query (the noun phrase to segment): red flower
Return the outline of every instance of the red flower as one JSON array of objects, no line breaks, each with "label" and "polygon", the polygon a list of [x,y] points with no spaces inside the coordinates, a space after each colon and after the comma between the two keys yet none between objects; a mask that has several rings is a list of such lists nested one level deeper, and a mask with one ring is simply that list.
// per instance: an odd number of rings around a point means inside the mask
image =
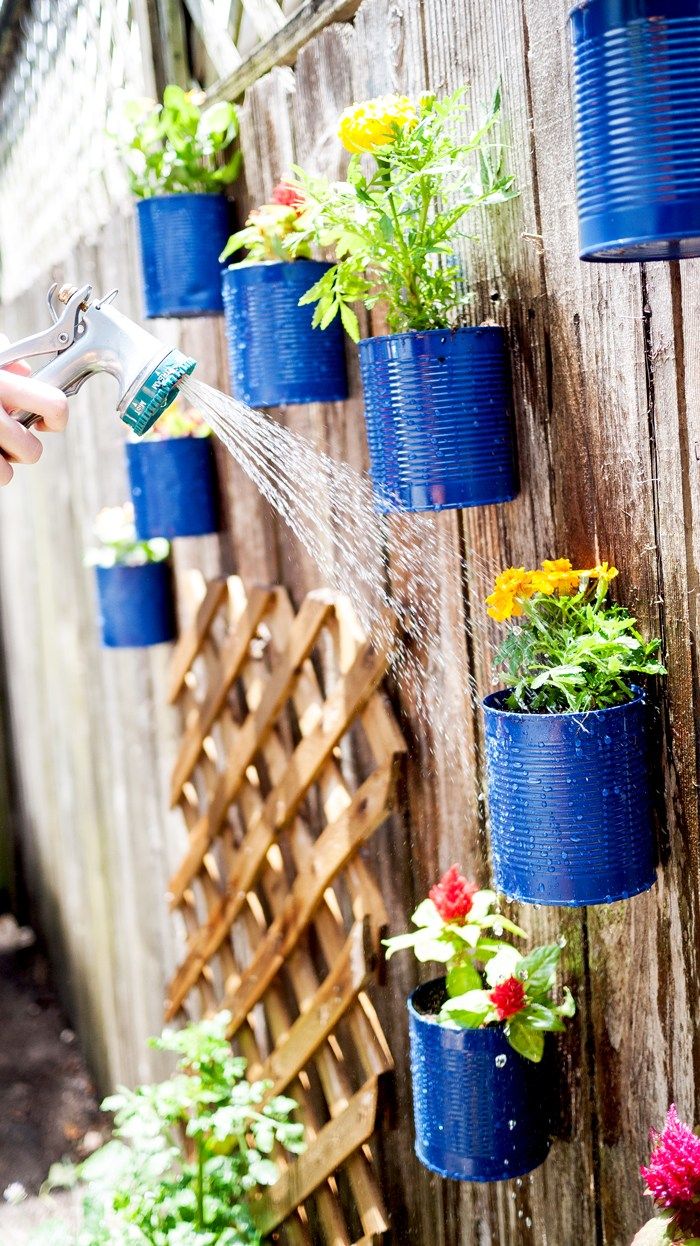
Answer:
[{"label": "red flower", "polygon": [[473,902],[473,897],[478,889],[476,884],[468,881],[460,872],[459,867],[455,864],[445,873],[439,882],[431,888],[429,895],[440,915],[445,922],[465,920],[471,910]]},{"label": "red flower", "polygon": [[527,1002],[524,984],[518,978],[511,976],[496,986],[490,993],[488,997],[495,1009],[499,1021],[507,1021],[525,1008]]},{"label": "red flower", "polygon": [[694,1205],[700,1198],[700,1137],[696,1136],[690,1127],[679,1119],[675,1105],[669,1108],[664,1128],[660,1134],[651,1131],[652,1153],[647,1167],[641,1166],[640,1171],[649,1193],[658,1207],[680,1210]]},{"label": "red flower", "polygon": [[303,208],[305,201],[303,193],[297,188],[282,180],[274,189],[272,195],[272,200],[275,204],[292,207],[299,211]]}]

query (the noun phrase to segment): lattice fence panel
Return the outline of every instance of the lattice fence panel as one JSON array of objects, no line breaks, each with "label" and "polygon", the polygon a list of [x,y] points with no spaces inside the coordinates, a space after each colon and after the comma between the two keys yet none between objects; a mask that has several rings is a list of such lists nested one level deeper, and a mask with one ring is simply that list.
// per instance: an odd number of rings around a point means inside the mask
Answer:
[{"label": "lattice fence panel", "polygon": [[53,264],[58,263],[79,240],[92,240],[111,217],[114,205],[128,198],[128,190],[120,164],[105,131],[115,93],[122,90],[143,95],[145,88],[140,32],[132,0],[32,0],[21,27],[22,34],[0,86],[0,244],[2,256],[2,298],[8,301],[26,289]]},{"label": "lattice fence panel", "polygon": [[249,1073],[271,1079],[275,1094],[287,1089],[298,1101],[307,1132],[308,1150],[288,1167],[254,1212],[263,1233],[279,1230],[286,1241],[350,1244],[378,1240],[388,1225],[368,1143],[374,1131],[383,1076],[391,1067],[391,1056],[366,990],[376,970],[386,915],[382,898],[360,851],[392,809],[404,742],[381,688],[389,657],[361,635],[348,600],[323,593],[309,593],[296,614],[283,587],[246,589],[238,577],[209,584],[191,630],[181,638],[172,662],[170,697],[183,708],[184,731],[172,778],[171,802],[182,810],[188,829],[188,848],[170,883],[172,907],[182,915],[187,931],[187,952],[170,985],[166,1018],[229,1009],[231,1038],[249,1061]]},{"label": "lattice fence panel", "polygon": [[[244,60],[278,33],[292,16],[303,14],[304,10],[312,11],[314,0],[182,0],[189,15],[195,32],[194,65],[198,78],[207,85],[206,60],[210,63],[216,78],[222,78],[234,73]],[[197,36],[202,46],[197,48]]]}]

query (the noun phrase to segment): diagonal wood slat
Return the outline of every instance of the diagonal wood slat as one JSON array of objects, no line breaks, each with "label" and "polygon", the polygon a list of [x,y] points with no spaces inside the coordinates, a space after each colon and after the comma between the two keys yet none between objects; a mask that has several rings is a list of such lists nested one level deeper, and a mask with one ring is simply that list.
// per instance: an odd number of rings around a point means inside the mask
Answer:
[{"label": "diagonal wood slat", "polygon": [[[181,748],[173,772],[171,792],[172,804],[176,803],[201,751],[204,741],[221,709],[231,685],[238,675],[246,657],[251,640],[255,634],[263,614],[270,602],[270,592],[256,588],[252,593],[244,618],[221,654],[221,672],[220,677],[203,704],[195,720],[183,737]],[[208,623],[213,618],[215,610],[207,613]],[[220,605],[220,597],[215,604]]]},{"label": "diagonal wood slat", "polygon": [[314,1144],[282,1177],[253,1211],[255,1221],[262,1234],[270,1233],[324,1180],[334,1171],[339,1162],[347,1158],[372,1136],[378,1106],[379,1084],[377,1079],[371,1079],[353,1098],[343,1113],[327,1124],[316,1139]]},{"label": "diagonal wood slat", "polygon": [[[171,905],[186,923],[186,951],[168,989],[167,1019],[228,1009],[231,1040],[248,1060],[250,1075],[271,1081],[270,1094],[286,1091],[295,1098],[307,1131],[308,1150],[292,1162],[280,1155],[281,1175],[254,1212],[265,1232],[278,1231],[284,1242],[327,1241],[339,1246],[378,1241],[389,1226],[367,1143],[375,1129],[380,1079],[392,1068],[391,1056],[367,993],[379,960],[380,940],[387,921],[383,898],[359,851],[392,812],[405,744],[381,687],[390,655],[363,636],[348,601],[322,591],[307,595],[296,614],[284,588],[246,588],[238,577],[201,587],[194,623],[175,648],[169,693],[183,713],[183,731],[170,791],[188,829],[188,844],[170,882]],[[356,755],[365,759],[358,775],[347,761]]]},{"label": "diagonal wood slat", "polygon": [[371,976],[373,956],[368,945],[368,933],[365,923],[357,922],[353,927],[341,954],[336,961],[331,972],[318,989],[313,998],[288,1033],[281,1048],[271,1054],[262,1066],[250,1070],[251,1076],[272,1082],[270,1095],[280,1094],[304,1066],[309,1056],[334,1030]]},{"label": "diagonal wood slat", "polygon": [[376,771],[363,785],[350,807],[337,822],[327,827],[317,841],[313,864],[309,873],[298,876],[282,911],[269,928],[237,991],[224,996],[224,1005],[232,1014],[229,1034],[234,1034],[248,1013],[259,1001],[265,989],[296,945],[322,898],[324,892],[348,860],[361,846],[384,819],[394,780],[391,770]]}]

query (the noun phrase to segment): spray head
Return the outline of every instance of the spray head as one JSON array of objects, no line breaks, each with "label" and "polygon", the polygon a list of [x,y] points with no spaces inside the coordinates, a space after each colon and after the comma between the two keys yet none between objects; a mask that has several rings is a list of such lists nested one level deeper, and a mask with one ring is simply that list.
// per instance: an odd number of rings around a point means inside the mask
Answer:
[{"label": "spray head", "polygon": [[[77,392],[89,376],[102,372],[114,376],[118,384],[117,414],[140,437],[151,428],[177,395],[178,382],[195,369],[195,361],[176,349],[167,348],[153,336],[111,306],[117,290],[92,302],[92,286],[81,287],[53,285],[47,295],[52,324],[48,329],[15,343],[0,354],[0,368],[22,359],[49,353],[55,356],[36,372],[41,378],[61,389],[69,396]],[[34,422],[35,416],[25,413],[17,417],[27,426]]]}]

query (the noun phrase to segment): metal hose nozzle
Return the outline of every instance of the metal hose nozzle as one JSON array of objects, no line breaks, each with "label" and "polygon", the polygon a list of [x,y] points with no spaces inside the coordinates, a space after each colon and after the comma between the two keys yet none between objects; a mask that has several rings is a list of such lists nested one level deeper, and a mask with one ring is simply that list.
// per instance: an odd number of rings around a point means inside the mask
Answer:
[{"label": "metal hose nozzle", "polygon": [[[89,376],[102,372],[114,376],[118,383],[119,391],[116,407],[121,418],[140,436],[149,430],[176,396],[179,381],[194,370],[196,362],[178,350],[165,347],[153,336],[111,306],[116,290],[100,300],[91,301],[91,287],[55,286],[49,291],[48,303],[54,324],[48,330],[32,336],[0,353],[0,368],[23,357],[56,352],[55,357],[37,372],[41,379],[56,386],[69,396],[76,393]],[[26,425],[32,424],[35,417],[25,414],[18,417]]]}]

